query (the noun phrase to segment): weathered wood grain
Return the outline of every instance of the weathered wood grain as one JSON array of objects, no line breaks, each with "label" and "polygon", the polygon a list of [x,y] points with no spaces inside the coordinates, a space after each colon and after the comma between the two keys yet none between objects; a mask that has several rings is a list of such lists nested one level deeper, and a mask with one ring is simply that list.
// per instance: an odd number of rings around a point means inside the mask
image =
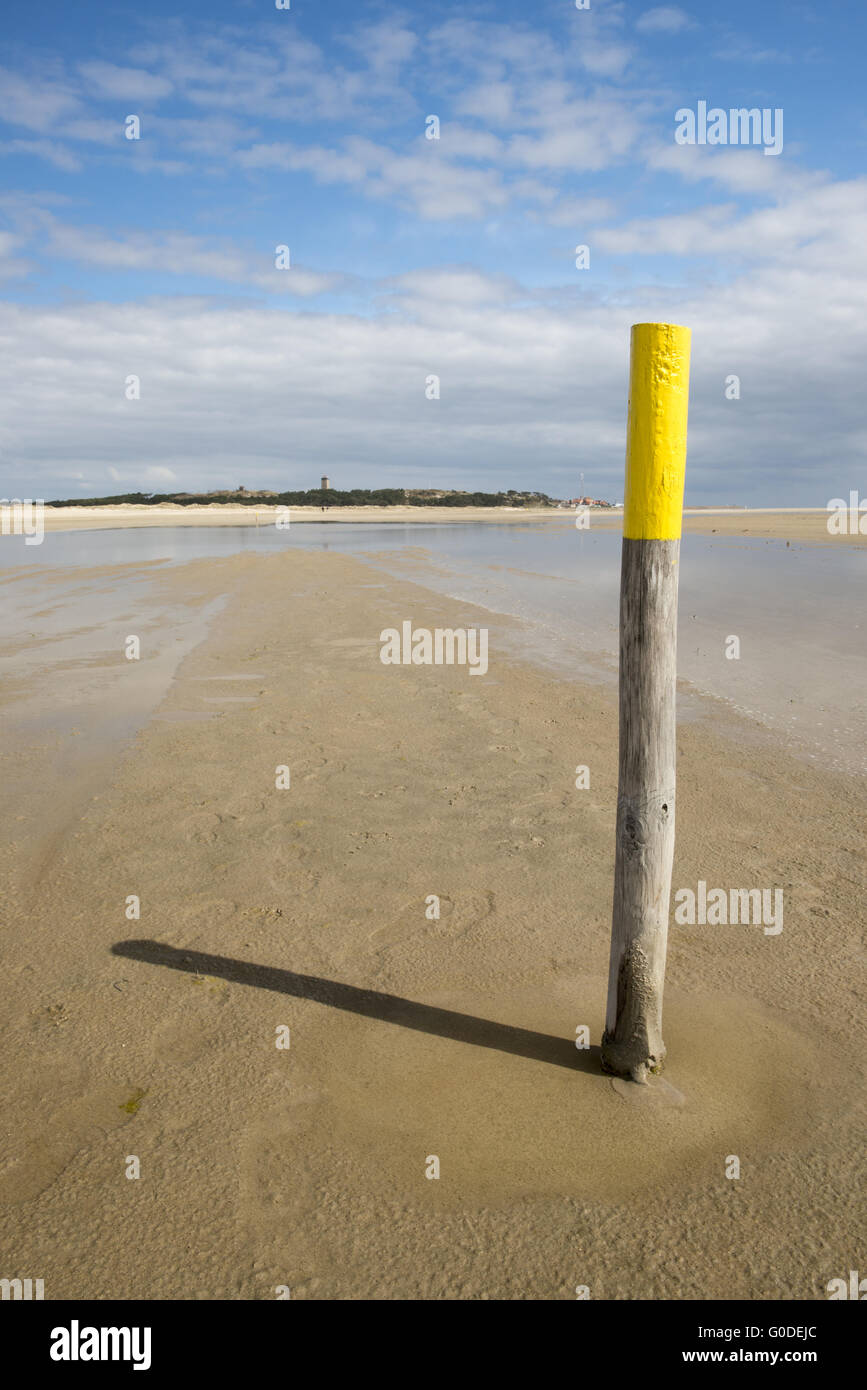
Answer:
[{"label": "weathered wood grain", "polygon": [[619,692],[619,773],[614,896],[608,998],[602,1057],[604,1069],[640,1081],[661,1069],[665,1055],[662,1033],[662,1006],[675,823],[676,718],[675,713],[677,599],[680,540],[624,539],[622,545]]}]

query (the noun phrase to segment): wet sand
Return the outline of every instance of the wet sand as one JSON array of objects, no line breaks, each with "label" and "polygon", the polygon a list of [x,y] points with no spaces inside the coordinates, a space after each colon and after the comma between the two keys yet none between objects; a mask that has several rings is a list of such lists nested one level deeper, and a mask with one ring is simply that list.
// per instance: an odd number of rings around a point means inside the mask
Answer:
[{"label": "wet sand", "polygon": [[[274,525],[279,508],[264,505],[259,507],[227,504],[188,506],[169,504],[157,507],[120,504],[116,506],[54,508],[45,507],[45,530],[49,531],[149,526]],[[471,507],[347,507],[331,506],[327,508],[292,506],[289,510],[291,524],[310,522],[400,522],[444,522],[455,523],[485,520],[509,523],[556,519],[564,520],[565,514],[555,509],[530,509]]]},{"label": "wet sand", "polygon": [[[777,747],[688,723],[679,730],[678,834],[673,884],[783,888],[784,931],[767,937],[759,926],[671,927],[666,1013],[668,1104],[615,1085],[597,1069],[608,958],[616,796],[616,703],[611,689],[563,680],[503,652],[496,635],[515,624],[339,555],[298,551],[195,562],[160,575],[163,603],[220,612],[137,734],[107,750],[90,786],[57,775],[71,731],[32,729],[4,742],[2,772],[15,771],[5,875],[0,1243],[6,1273],[45,1278],[46,1298],[271,1298],[282,1284],[297,1298],[570,1299],[581,1284],[596,1298],[824,1298],[827,1281],[858,1267],[863,1176],[863,780],[804,766]],[[491,628],[489,674],[476,678],[460,667],[383,667],[378,633],[407,619],[426,627],[478,624]],[[63,701],[61,671],[22,677],[13,698]],[[50,845],[33,810],[47,785],[53,793]],[[117,654],[125,680],[148,679],[147,652],[139,668]],[[574,789],[576,764],[590,765],[591,789]],[[595,1049],[576,1051],[575,1030],[585,1023]],[[290,788],[275,788],[277,767],[291,767]],[[124,916],[129,894],[140,898],[140,919]],[[426,918],[428,895],[440,897],[440,919]],[[741,1178],[726,1178],[728,1156],[740,1157]],[[440,1158],[440,1179],[425,1178],[432,1154]],[[279,1027],[290,1028],[289,1050],[276,1048]],[[130,1155],[140,1159],[141,1177],[126,1178]]]},{"label": "wet sand", "polygon": [[867,534],[831,534],[828,530],[828,512],[823,509],[811,511],[736,511],[720,513],[684,513],[684,531],[705,534],[717,534],[721,537],[744,536],[759,539],[777,539],[814,544],[867,545]]}]

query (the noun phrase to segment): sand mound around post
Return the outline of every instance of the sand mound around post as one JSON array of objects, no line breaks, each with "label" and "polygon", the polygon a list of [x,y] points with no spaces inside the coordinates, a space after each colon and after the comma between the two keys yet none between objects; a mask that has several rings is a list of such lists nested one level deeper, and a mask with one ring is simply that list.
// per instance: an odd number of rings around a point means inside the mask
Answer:
[{"label": "sand mound around post", "polygon": [[[646,1190],[691,1185],[697,1178],[724,1181],[727,1156],[738,1155],[745,1170],[759,1152],[808,1143],[815,1119],[844,1107],[852,1080],[842,1060],[833,1077],[795,1021],[743,1000],[714,995],[671,996],[666,1003],[665,1035],[670,1059],[663,1081],[684,1097],[683,1105],[626,1104],[599,1067],[598,1049],[579,1053],[569,1035],[570,1015],[587,1014],[595,1040],[602,1027],[594,1006],[604,995],[603,979],[574,981],[574,1004],[565,1010],[562,980],[557,1001],[543,996],[491,1000],[488,1013],[509,1023],[486,1046],[344,1014],[305,1023],[305,1045],[327,1056],[330,1082],[319,1127],[333,1145],[364,1152],[379,1181],[410,1191],[416,1188],[427,1155],[436,1154],[441,1162],[440,1201],[473,1199],[489,1203],[526,1195],[566,1195],[614,1201]],[[435,1007],[475,1020],[481,1011],[478,999],[464,993],[437,996]],[[525,1036],[550,1039],[550,1055],[543,1060],[526,1054],[535,1049]]]}]

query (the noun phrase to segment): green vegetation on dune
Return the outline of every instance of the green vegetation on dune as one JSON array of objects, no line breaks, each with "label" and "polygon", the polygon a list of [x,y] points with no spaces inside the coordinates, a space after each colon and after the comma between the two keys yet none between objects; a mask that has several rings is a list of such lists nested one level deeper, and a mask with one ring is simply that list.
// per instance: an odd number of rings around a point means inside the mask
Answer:
[{"label": "green vegetation on dune", "polygon": [[64,499],[51,502],[54,507],[126,505],[158,506],[169,503],[183,505],[304,506],[334,507],[407,505],[422,507],[535,507],[556,505],[556,500],[541,492],[443,492],[389,488],[340,490],[319,488],[304,491],[268,492],[254,493],[241,488],[236,492],[201,494],[178,493],[158,494],[131,493],[105,497]]}]

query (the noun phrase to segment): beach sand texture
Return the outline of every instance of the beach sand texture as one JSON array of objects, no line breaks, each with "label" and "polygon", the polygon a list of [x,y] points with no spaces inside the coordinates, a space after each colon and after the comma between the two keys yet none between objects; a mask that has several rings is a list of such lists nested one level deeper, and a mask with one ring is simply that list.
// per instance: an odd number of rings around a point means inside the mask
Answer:
[{"label": "beach sand texture", "polygon": [[[125,746],[95,762],[90,783],[59,777],[68,730],[49,726],[4,749],[6,824],[0,1221],[4,1271],[44,1277],[47,1298],[270,1298],[285,1284],[294,1298],[553,1299],[587,1284],[593,1298],[824,1298],[827,1281],[855,1267],[862,1247],[864,782],[807,766],[771,743],[721,734],[700,721],[680,727],[675,886],[713,883],[784,888],[785,930],[771,938],[757,926],[671,927],[665,1021],[668,1090],[654,1096],[613,1083],[598,1070],[609,949],[617,766],[615,691],[558,678],[496,650],[497,618],[341,555],[295,551],[187,563],[160,576],[168,594],[202,605],[226,596],[206,638],[187,655],[158,713]],[[490,672],[476,679],[463,667],[384,667],[378,634],[408,617],[423,627],[491,625]],[[575,765],[591,766],[590,790],[575,789]],[[573,1045],[581,1024],[590,1025],[591,1053]],[[725,1178],[727,1156],[740,1157],[741,1179]],[[291,787],[275,788],[277,766],[291,767]],[[140,920],[124,917],[130,894],[141,899]],[[439,921],[424,914],[429,894],[441,898]],[[430,1155],[440,1158],[440,1179],[425,1178]],[[125,1177],[130,1155],[140,1158],[141,1178]],[[51,797],[50,834],[36,808]],[[276,1048],[279,1027],[290,1028],[290,1049]]]}]

